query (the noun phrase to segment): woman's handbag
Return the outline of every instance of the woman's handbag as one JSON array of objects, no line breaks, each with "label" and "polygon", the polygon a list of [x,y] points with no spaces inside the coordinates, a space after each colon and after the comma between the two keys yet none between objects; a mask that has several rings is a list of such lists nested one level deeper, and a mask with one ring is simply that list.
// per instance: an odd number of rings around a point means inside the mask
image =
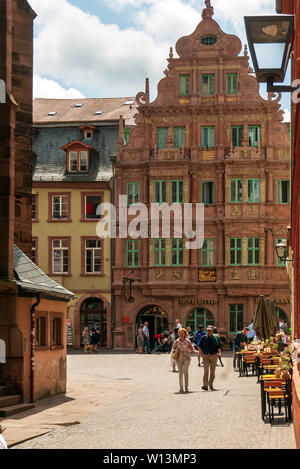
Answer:
[{"label": "woman's handbag", "polygon": [[179,351],[180,350],[176,349],[172,352],[172,360],[173,360],[177,361],[179,358]]}]

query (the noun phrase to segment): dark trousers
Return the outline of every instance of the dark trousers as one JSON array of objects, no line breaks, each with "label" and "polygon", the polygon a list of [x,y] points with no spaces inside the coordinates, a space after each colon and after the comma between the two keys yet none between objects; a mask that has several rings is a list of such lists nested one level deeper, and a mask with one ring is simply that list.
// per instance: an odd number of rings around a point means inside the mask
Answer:
[{"label": "dark trousers", "polygon": [[143,349],[143,353],[145,353],[145,348],[147,349],[147,353],[150,353],[150,344],[149,337],[145,337],[144,335]]},{"label": "dark trousers", "polygon": [[233,368],[235,369],[237,368],[237,364],[238,356],[236,354],[238,351],[239,353],[241,349],[240,348],[239,346],[237,349],[236,347],[233,351],[234,356],[233,357]]}]

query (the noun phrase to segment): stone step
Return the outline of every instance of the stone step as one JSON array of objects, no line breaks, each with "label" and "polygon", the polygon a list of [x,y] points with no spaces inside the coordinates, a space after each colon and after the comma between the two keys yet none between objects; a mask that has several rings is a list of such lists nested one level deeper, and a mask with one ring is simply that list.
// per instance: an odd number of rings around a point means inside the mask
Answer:
[{"label": "stone step", "polygon": [[0,417],[2,417],[6,418],[12,415],[27,411],[35,407],[35,405],[34,404],[24,403],[22,404],[20,404],[7,407],[3,408],[0,408]]},{"label": "stone step", "polygon": [[0,385],[0,397],[5,396],[8,394],[8,387],[3,385]]},{"label": "stone step", "polygon": [[1,409],[7,407],[16,405],[21,403],[22,401],[22,396],[20,395],[5,395],[7,396],[0,397],[0,407]]}]

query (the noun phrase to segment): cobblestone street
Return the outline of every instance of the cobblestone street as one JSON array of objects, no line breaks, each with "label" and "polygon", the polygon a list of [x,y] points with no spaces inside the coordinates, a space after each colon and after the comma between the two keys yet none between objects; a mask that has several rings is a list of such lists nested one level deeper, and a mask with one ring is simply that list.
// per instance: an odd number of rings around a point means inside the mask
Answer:
[{"label": "cobblestone street", "polygon": [[[30,438],[30,433],[48,433],[13,447],[15,448],[56,449],[143,449],[147,448],[160,449],[201,449],[205,448],[252,449],[275,449],[280,448],[295,449],[293,425],[278,425],[272,426],[263,422],[260,415],[260,390],[255,377],[240,377],[232,371],[232,360],[230,356],[224,357],[225,369],[218,366],[215,384],[217,392],[206,392],[201,390],[203,369],[197,366],[197,358],[193,357],[190,369],[190,394],[178,394],[178,374],[172,373],[169,363],[169,355],[145,355],[141,356],[133,354],[100,353],[99,355],[72,354],[68,356],[68,371],[69,379],[67,398],[61,396],[40,401],[35,409],[0,423],[7,428],[7,438],[9,443],[20,441]],[[21,437],[22,431],[26,438]]]}]

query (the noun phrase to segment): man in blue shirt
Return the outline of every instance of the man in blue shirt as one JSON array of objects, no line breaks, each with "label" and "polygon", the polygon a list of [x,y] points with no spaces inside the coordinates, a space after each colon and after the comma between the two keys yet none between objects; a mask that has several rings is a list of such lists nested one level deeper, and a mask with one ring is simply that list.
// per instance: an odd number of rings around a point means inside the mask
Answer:
[{"label": "man in blue shirt", "polygon": [[208,387],[211,391],[215,391],[213,384],[215,377],[215,371],[218,359],[221,355],[221,346],[220,342],[218,338],[214,333],[214,326],[207,326],[207,334],[202,337],[200,341],[199,348],[200,353],[203,357],[204,371],[203,384],[202,389],[206,391],[208,390]]},{"label": "man in blue shirt", "polygon": [[[196,341],[196,349],[198,350],[201,338],[205,335],[204,328],[202,325],[199,325],[197,331],[195,335]],[[199,353],[198,355],[198,367],[202,366],[201,365],[201,358]]]},{"label": "man in blue shirt", "polygon": [[242,330],[243,331],[238,332],[235,338],[233,346],[234,354],[233,366],[235,371],[239,371],[236,367],[237,357],[236,353],[240,351],[242,347],[243,347],[246,345],[247,341],[247,334],[248,334],[250,330],[249,327],[247,327]]}]

